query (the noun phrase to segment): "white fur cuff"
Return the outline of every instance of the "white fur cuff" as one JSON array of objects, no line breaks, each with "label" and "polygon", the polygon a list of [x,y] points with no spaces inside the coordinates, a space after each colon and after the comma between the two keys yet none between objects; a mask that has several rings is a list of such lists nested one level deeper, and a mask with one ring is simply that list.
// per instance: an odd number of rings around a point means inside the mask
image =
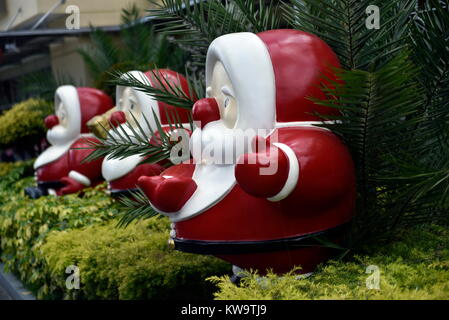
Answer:
[{"label": "white fur cuff", "polygon": [[296,186],[298,181],[300,168],[298,160],[293,150],[288,146],[284,144],[280,143],[272,143],[277,147],[283,151],[287,155],[289,162],[289,171],[287,180],[284,186],[280,192],[276,195],[266,199],[273,202],[281,201],[286,198],[294,190]]},{"label": "white fur cuff", "polygon": [[91,182],[89,178],[83,175],[78,172],[72,170],[72,171],[69,172],[69,177],[82,184],[86,186],[90,186],[91,184]]}]

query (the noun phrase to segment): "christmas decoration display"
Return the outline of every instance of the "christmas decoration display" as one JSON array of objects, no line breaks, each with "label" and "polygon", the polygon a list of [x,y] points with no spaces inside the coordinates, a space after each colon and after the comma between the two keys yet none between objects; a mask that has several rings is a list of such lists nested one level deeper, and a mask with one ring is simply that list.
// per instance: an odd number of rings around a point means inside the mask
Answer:
[{"label": "christmas decoration display", "polygon": [[[176,113],[175,118],[182,123],[189,123],[189,110],[185,109],[175,109],[175,107],[162,102],[159,102],[151,96],[131,87],[117,86],[116,91],[117,106],[115,112],[110,114],[108,123],[121,132],[125,131],[129,136],[133,137],[133,130],[138,133],[141,128],[146,135],[151,135],[151,132],[157,132],[159,125],[166,131],[170,131],[169,122],[170,114]],[[112,158],[108,156],[103,160],[102,167],[102,172],[103,176],[108,183],[108,187],[113,196],[125,195],[132,191],[137,189],[137,181],[140,176],[147,176],[158,175],[164,170],[163,161],[156,163],[140,163],[146,158],[141,155],[134,155],[123,159]],[[157,70],[151,70],[145,73],[138,71],[132,71],[125,74],[121,77],[132,77],[142,83],[153,87],[164,86],[166,90],[170,90],[170,86],[181,89],[185,95],[190,97],[189,89],[187,80],[179,73],[166,69],[159,69]],[[111,137],[114,137],[115,131],[111,128],[109,131]],[[150,143],[158,143],[154,136]]]},{"label": "christmas decoration display", "polygon": [[85,87],[76,87],[69,85],[58,87],[55,93],[55,114],[45,117],[45,124],[48,129],[47,134],[47,139],[51,145],[36,159],[34,166],[37,183],[37,187],[26,188],[25,193],[34,199],[47,194],[60,195],[74,193],[86,187],[93,186],[101,181],[101,160],[82,162],[92,151],[89,141],[99,141],[88,132],[87,122],[93,117],[103,113],[114,106],[111,98],[103,92],[97,89]]},{"label": "christmas decoration display", "polygon": [[[340,139],[329,130],[315,126],[324,117],[338,114],[337,109],[316,105],[309,98],[325,98],[319,84],[325,79],[337,80],[332,67],[339,67],[338,59],[330,47],[318,37],[302,31],[285,29],[265,31],[257,34],[244,32],[224,35],[214,40],[209,47],[206,62],[206,98],[196,102],[193,109],[193,119],[201,123],[193,133],[190,141],[193,161],[172,166],[156,176],[139,177],[138,184],[150,200],[151,206],[160,213],[169,216],[172,222],[171,240],[177,250],[195,253],[215,255],[241,268],[259,270],[262,274],[269,268],[278,273],[288,272],[292,267],[300,265],[303,272],[311,272],[316,265],[329,257],[330,251],[323,238],[335,243],[343,238],[345,227],[353,215],[356,193],[354,166],[349,152]],[[223,158],[217,155],[231,155],[231,163],[216,161]],[[243,138],[239,149],[237,143],[243,134]],[[194,150],[199,146],[200,153]]]}]

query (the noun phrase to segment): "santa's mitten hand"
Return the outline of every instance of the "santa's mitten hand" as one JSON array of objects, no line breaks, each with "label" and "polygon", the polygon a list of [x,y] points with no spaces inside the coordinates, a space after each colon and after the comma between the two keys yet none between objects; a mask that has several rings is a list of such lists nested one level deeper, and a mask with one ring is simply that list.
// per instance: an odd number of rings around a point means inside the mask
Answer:
[{"label": "santa's mitten hand", "polygon": [[152,205],[161,212],[168,213],[173,213],[180,210],[190,198],[197,188],[195,181],[188,177],[179,177],[165,178],[161,176],[143,176],[138,179],[138,185],[148,197]]},{"label": "santa's mitten hand", "polygon": [[240,157],[235,168],[235,177],[240,187],[246,192],[256,197],[267,198],[273,197],[279,194],[285,185],[289,174],[289,160],[285,153],[279,148],[273,145],[269,145],[266,149],[259,152],[245,154]]},{"label": "santa's mitten hand", "polygon": [[57,195],[64,195],[78,192],[85,188],[85,186],[79,182],[69,177],[64,177],[60,180],[65,186],[57,191]]}]

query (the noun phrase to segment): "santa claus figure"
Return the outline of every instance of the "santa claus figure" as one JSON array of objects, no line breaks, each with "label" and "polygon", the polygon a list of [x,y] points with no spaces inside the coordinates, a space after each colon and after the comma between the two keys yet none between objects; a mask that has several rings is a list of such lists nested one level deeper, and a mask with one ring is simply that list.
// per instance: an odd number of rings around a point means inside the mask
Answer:
[{"label": "santa claus figure", "polygon": [[329,130],[313,126],[323,119],[316,114],[331,116],[337,114],[336,110],[314,104],[309,97],[325,98],[319,85],[323,78],[336,80],[333,67],[339,67],[338,59],[329,46],[316,36],[296,30],[272,30],[258,34],[240,33],[224,35],[213,41],[208,50],[206,65],[207,98],[197,101],[193,109],[193,118],[201,124],[192,134],[191,147],[194,163],[185,163],[169,168],[156,177],[140,177],[139,184],[149,198],[151,206],[159,212],[171,218],[172,225],[171,237],[176,249],[188,252],[215,255],[243,269],[255,269],[264,274],[268,268],[278,273],[286,272],[299,265],[302,272],[310,272],[331,253],[323,240],[338,241],[343,238],[345,227],[352,218],[356,194],[354,168],[350,154],[340,139]]},{"label": "santa claus figure", "polygon": [[[176,108],[165,103],[159,102],[151,96],[131,87],[117,86],[116,93],[116,111],[110,115],[109,123],[118,129],[120,133],[127,132],[130,137],[134,136],[133,130],[141,134],[140,129],[148,136],[158,131],[157,121],[160,123],[164,130],[169,131],[169,122],[173,123],[176,122],[189,123],[189,110],[185,109]],[[108,188],[113,196],[128,195],[137,189],[137,181],[139,177],[159,175],[164,169],[164,162],[152,163],[142,163],[146,157],[139,155],[134,155],[123,159],[115,159],[109,156],[105,158],[102,164],[102,172],[103,176],[108,183]],[[190,93],[187,80],[180,74],[167,69],[157,69],[145,73],[138,71],[132,71],[125,74],[121,77],[136,79],[146,85],[156,87],[164,86],[166,90],[172,90],[169,88],[177,88],[183,91],[186,96],[190,98]],[[110,136],[115,137],[116,135],[112,128],[109,132]],[[157,144],[157,138],[153,137],[151,143]],[[167,118],[171,118],[170,122]]]},{"label": "santa claus figure", "polygon": [[34,166],[36,173],[37,187],[30,187],[25,190],[26,194],[33,198],[37,198],[41,196],[50,194],[57,195],[63,195],[77,192],[87,187],[93,186],[101,181],[101,165],[102,159],[90,162],[82,162],[93,150],[89,142],[99,142],[89,133],[86,123],[93,117],[103,113],[114,106],[112,99],[102,91],[92,88],[82,87],[78,88],[69,85],[59,87],[55,93],[55,114],[48,116],[45,120],[45,124],[48,129],[47,134],[47,139],[50,145],[35,161]]}]

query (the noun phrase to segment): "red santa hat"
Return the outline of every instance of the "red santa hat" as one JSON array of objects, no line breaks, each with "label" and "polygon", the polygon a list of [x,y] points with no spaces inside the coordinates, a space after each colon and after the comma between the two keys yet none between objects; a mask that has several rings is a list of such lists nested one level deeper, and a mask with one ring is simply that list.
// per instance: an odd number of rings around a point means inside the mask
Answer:
[{"label": "red santa hat", "polygon": [[[148,86],[159,87],[164,86],[167,90],[170,86],[180,88],[184,92],[187,97],[191,98],[192,96],[189,89],[188,82],[185,77],[178,73],[167,69],[159,69],[155,70],[150,70],[146,72],[136,71],[131,71],[122,75],[122,79],[129,79],[133,78]],[[176,109],[181,122],[185,123],[189,123],[189,110],[178,108],[156,100],[154,97],[134,88],[131,88],[136,98],[141,106],[145,106],[142,111],[154,131],[157,128],[153,112],[153,110],[162,125],[168,125],[167,113],[171,116],[170,111]],[[126,87],[117,85],[116,92],[117,101],[123,94],[123,92]],[[146,127],[146,123],[142,123],[143,130],[150,130]],[[160,82],[156,79],[155,74],[160,81]]]},{"label": "red santa hat", "polygon": [[82,87],[77,88],[71,85],[60,86],[56,91],[55,96],[55,106],[62,102],[67,110],[67,115],[68,127],[69,129],[79,133],[89,133],[89,130],[87,126],[88,121],[95,116],[103,114],[114,106],[113,101],[107,94],[100,90],[94,88]]},{"label": "red santa hat", "polygon": [[222,63],[232,83],[236,100],[239,104],[235,128],[252,128],[271,129],[280,123],[306,121],[318,121],[322,119],[313,113],[325,115],[339,114],[335,109],[316,105],[308,97],[325,98],[324,94],[319,87],[323,75],[335,81],[336,77],[332,67],[339,67],[339,61],[332,49],[323,41],[314,35],[297,30],[283,29],[268,31],[257,34],[251,33],[235,33],[221,36],[212,42],[208,51],[206,65],[206,86],[210,86],[214,65],[218,60]]}]

